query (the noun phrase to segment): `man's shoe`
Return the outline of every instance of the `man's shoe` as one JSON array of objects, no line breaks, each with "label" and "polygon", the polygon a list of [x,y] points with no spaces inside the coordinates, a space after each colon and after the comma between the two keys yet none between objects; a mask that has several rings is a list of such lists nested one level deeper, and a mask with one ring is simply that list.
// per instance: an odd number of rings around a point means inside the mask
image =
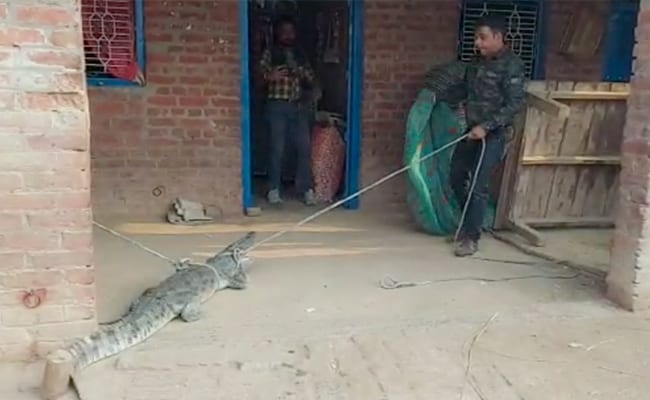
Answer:
[{"label": "man's shoe", "polygon": [[470,239],[465,239],[458,242],[454,252],[457,257],[465,257],[470,256],[474,254],[478,251],[478,242]]},{"label": "man's shoe", "polygon": [[271,204],[278,204],[282,203],[282,200],[278,189],[273,189],[268,192],[267,197],[267,201]]},{"label": "man's shoe", "polygon": [[313,190],[311,189],[310,189],[306,191],[304,195],[304,203],[308,206],[312,206],[316,205],[315,195]]}]

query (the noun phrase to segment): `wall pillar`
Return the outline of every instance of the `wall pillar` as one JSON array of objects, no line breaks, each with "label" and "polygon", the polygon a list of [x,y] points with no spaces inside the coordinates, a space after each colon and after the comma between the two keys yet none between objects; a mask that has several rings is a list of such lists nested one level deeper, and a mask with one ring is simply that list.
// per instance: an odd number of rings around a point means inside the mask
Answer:
[{"label": "wall pillar", "polygon": [[92,238],[89,181],[89,122],[84,67],[80,9],[78,0],[21,0],[0,2],[0,361],[28,360],[45,354],[65,341],[94,329],[96,325],[94,275],[92,263]]},{"label": "wall pillar", "polygon": [[607,278],[607,297],[628,310],[650,309],[650,209],[649,205],[650,195],[650,115],[648,111],[650,107],[650,0],[641,0],[636,35],[634,74],[630,83],[630,94],[627,104],[627,112],[622,149],[622,162],[618,210],[615,232],[611,250],[610,271]]}]

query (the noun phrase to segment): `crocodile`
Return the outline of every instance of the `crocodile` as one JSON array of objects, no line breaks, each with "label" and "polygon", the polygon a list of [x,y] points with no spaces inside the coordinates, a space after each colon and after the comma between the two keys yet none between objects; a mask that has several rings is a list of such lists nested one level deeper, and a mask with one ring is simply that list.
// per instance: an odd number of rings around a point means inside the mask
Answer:
[{"label": "crocodile", "polygon": [[144,341],[177,317],[186,322],[193,322],[202,318],[201,305],[217,291],[228,288],[233,289],[246,289],[248,278],[242,263],[242,255],[255,243],[255,232],[250,232],[245,235],[202,263],[185,262],[177,268],[175,272],[156,286],[147,289],[131,304],[127,313],[117,321],[102,327],[98,331],[75,341],[67,347],[57,351],[53,357],[60,357],[63,351],[73,360],[72,375],[85,367],[123,351]]}]

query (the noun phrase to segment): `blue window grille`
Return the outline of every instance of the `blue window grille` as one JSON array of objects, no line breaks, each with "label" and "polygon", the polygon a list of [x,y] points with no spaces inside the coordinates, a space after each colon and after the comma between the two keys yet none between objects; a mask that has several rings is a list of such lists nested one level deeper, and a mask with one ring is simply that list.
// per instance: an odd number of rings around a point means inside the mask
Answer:
[{"label": "blue window grille", "polygon": [[507,26],[506,39],[514,53],[520,57],[526,66],[527,77],[537,79],[543,77],[544,69],[543,43],[545,34],[542,23],[544,12],[542,0],[463,0],[458,39],[458,58],[463,61],[470,61],[474,56],[474,26],[477,20],[483,16],[496,14],[505,17]]},{"label": "blue window grille", "polygon": [[144,27],[144,11],[143,6],[144,0],[81,0],[83,36],[87,83],[92,86],[144,86],[145,56]]},{"label": "blue window grille", "polygon": [[632,72],[634,56],[635,34],[635,28],[637,24],[637,16],[639,8],[639,0],[612,0],[610,3],[610,10],[607,25],[607,30],[602,57],[602,80],[610,82],[628,82],[633,74]]}]

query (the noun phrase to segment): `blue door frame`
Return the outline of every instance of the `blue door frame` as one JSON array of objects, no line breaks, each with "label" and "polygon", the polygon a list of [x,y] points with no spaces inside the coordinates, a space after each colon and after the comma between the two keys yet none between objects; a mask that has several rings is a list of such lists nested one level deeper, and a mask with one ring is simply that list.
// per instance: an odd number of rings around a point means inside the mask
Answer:
[{"label": "blue door frame", "polygon": [[[361,127],[363,79],[363,16],[364,6],[363,0],[348,0],[349,24],[348,29],[349,37],[347,75],[348,79],[347,98],[347,120],[345,136],[346,152],[344,196],[348,196],[359,190]],[[249,0],[238,0],[239,6],[240,61],[241,71],[240,93],[241,113],[241,174],[243,209],[253,206],[252,169],[251,151],[250,72],[249,43],[250,38],[249,21]],[[356,197],[345,203],[344,207],[348,209],[358,209],[360,200]]]},{"label": "blue door frame", "polygon": [[607,30],[602,58],[602,80],[608,82],[629,82],[632,74],[632,69],[634,56],[635,34],[635,29],[637,22],[637,16],[639,9],[639,0],[618,0],[611,1],[607,25]]}]

